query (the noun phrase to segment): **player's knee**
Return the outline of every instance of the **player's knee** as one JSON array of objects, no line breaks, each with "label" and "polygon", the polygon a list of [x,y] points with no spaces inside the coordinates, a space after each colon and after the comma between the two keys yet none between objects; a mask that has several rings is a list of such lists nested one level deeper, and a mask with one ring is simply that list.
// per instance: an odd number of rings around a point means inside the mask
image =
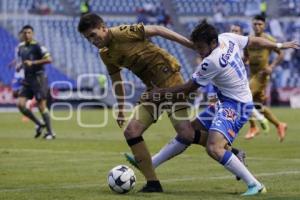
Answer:
[{"label": "player's knee", "polygon": [[175,128],[179,137],[188,141],[191,143],[193,142],[194,138],[194,130],[191,125],[190,123],[184,123],[182,124],[177,124]]},{"label": "player's knee", "polygon": [[124,135],[126,139],[129,139],[141,136],[143,131],[143,128],[141,126],[134,122],[131,123],[130,122],[124,131]]},{"label": "player's knee", "polygon": [[26,107],[26,101],[20,100],[17,102],[17,107],[20,109],[25,109]]},{"label": "player's knee", "polygon": [[38,109],[42,112],[44,112],[46,110],[46,106],[42,104],[38,104]]},{"label": "player's knee", "polygon": [[207,142],[206,147],[206,151],[208,154],[209,155],[215,159],[218,160],[220,156],[221,152],[221,150],[218,144],[214,142]]}]

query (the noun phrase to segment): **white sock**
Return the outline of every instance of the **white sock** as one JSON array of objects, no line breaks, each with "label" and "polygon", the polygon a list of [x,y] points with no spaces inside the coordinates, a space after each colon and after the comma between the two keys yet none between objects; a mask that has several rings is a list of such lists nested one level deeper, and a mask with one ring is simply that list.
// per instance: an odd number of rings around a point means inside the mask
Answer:
[{"label": "white sock", "polygon": [[241,178],[248,186],[253,185],[258,185],[260,186],[261,184],[249,171],[240,161],[235,155],[231,153],[231,155],[228,160],[224,165],[225,168],[235,175]]},{"label": "white sock", "polygon": [[255,118],[259,121],[261,121],[265,120],[265,119],[264,115],[259,112],[256,108],[253,108],[253,109],[252,113]]},{"label": "white sock", "polygon": [[190,145],[185,142],[180,140],[180,138],[178,141],[178,138],[174,138],[166,145],[156,154],[152,157],[152,163],[154,168],[158,167],[159,165],[177,155],[181,153],[186,150],[186,148]]}]

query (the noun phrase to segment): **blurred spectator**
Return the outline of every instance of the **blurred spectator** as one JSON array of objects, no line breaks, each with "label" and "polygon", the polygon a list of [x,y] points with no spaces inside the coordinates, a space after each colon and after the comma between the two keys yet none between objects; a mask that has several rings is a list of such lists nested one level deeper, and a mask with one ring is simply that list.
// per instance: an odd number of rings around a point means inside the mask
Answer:
[{"label": "blurred spectator", "polygon": [[260,13],[260,2],[262,1],[258,0],[255,0],[251,1],[247,1],[245,14],[246,16],[250,16],[259,15]]},{"label": "blurred spectator", "polygon": [[168,15],[163,7],[164,6],[158,6],[156,10],[157,25],[158,24],[164,24],[162,25],[167,26],[169,24],[171,24],[171,19],[169,15]]},{"label": "blurred spectator", "polygon": [[268,3],[264,0],[260,3],[260,11],[262,16],[266,18],[267,4]]},{"label": "blurred spectator", "polygon": [[165,26],[167,26],[169,24],[171,24],[171,19],[169,15],[166,12],[163,6],[164,5],[159,4],[155,5],[151,3],[145,3],[142,8],[137,8],[137,13],[138,13],[137,17],[137,21],[138,23],[151,24],[162,24]]},{"label": "blurred spectator", "polygon": [[282,29],[282,28],[278,20],[279,19],[272,18],[269,23],[271,34],[280,41],[283,41],[284,39],[284,35]]},{"label": "blurred spectator", "polygon": [[154,5],[151,3],[144,3],[143,5],[143,9],[147,15],[152,16],[156,15],[155,14],[155,10],[156,10]]},{"label": "blurred spectator", "polygon": [[224,7],[222,3],[218,2],[217,3],[213,8],[214,13],[215,13],[213,17],[213,19],[216,24],[223,23],[224,19],[224,9],[223,9]]},{"label": "blurred spectator", "polygon": [[139,23],[148,24],[149,21],[148,20],[147,14],[146,14],[145,10],[141,8],[142,9],[137,9],[137,14],[138,12],[137,17],[137,22]]},{"label": "blurred spectator", "polygon": [[89,3],[89,0],[83,0],[85,1],[81,1],[80,6],[80,11],[81,15],[84,15],[90,12],[91,11]]},{"label": "blurred spectator", "polygon": [[29,11],[30,13],[44,15],[48,15],[52,13],[52,9],[50,7],[47,3],[41,3],[33,2],[33,3],[30,10]]}]

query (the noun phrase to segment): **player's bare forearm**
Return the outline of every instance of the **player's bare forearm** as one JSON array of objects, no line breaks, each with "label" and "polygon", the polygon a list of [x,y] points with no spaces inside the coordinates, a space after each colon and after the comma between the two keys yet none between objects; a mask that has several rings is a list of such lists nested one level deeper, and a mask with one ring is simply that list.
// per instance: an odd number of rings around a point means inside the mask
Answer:
[{"label": "player's bare forearm", "polygon": [[273,61],[270,65],[271,68],[273,68],[280,64],[283,60],[284,58],[284,53],[283,52],[279,50],[280,51],[276,51],[277,54],[278,52],[278,55]]},{"label": "player's bare forearm", "polygon": [[146,37],[159,36],[160,36],[169,40],[175,41],[176,42],[188,48],[194,49],[194,46],[192,42],[187,38],[167,28],[163,26],[153,25],[148,25],[146,26],[145,27],[145,31]]},{"label": "player's bare forearm", "polygon": [[118,107],[119,111],[123,111],[124,109],[124,98],[125,94],[124,85],[122,83],[122,77],[120,72],[118,72],[110,76],[111,78],[114,90],[114,93],[118,103]]},{"label": "player's bare forearm", "polygon": [[124,86],[122,81],[122,77],[120,72],[118,72],[109,76],[111,77],[114,91],[114,93],[116,97],[118,105],[118,115],[116,120],[120,128],[122,128],[125,123],[124,110],[124,99],[125,93]]},{"label": "player's bare forearm", "polygon": [[258,47],[272,49],[289,49],[287,48],[299,49],[300,47],[299,43],[296,41],[292,41],[281,43],[276,43],[264,38],[260,37],[249,37],[248,47]]},{"label": "player's bare forearm", "polygon": [[36,60],[32,61],[32,64],[35,65],[40,65],[47,64],[52,62],[52,58],[51,57],[47,57],[39,60]]}]

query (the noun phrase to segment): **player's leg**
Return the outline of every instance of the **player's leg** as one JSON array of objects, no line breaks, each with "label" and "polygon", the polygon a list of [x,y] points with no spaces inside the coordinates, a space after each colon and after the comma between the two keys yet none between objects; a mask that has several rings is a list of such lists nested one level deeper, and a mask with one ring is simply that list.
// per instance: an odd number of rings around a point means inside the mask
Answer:
[{"label": "player's leg", "polygon": [[263,106],[263,109],[262,109],[265,116],[277,129],[278,136],[281,143],[284,139],[286,134],[287,124],[283,122],[280,122],[277,117],[273,114],[269,108],[265,106]]},{"label": "player's leg", "polygon": [[[258,97],[260,96],[261,90],[261,86],[260,82],[258,78],[258,76],[254,75],[251,79],[249,83],[249,84],[253,98],[254,103],[258,103],[262,101],[257,102]],[[245,136],[245,139],[251,139],[258,135],[260,130],[259,129],[256,125],[254,116],[252,116],[249,120],[250,127]]]},{"label": "player's leg", "polygon": [[[194,139],[193,144],[199,144],[203,146],[204,147],[206,147],[208,136],[208,131],[204,124],[201,124],[204,123],[205,123],[205,119],[204,119],[200,117],[192,121],[192,126],[195,131],[195,135]],[[246,160],[246,153],[242,150],[231,146],[226,143],[224,147],[227,151],[231,151],[246,167],[245,158]],[[211,121],[208,125],[207,121],[206,124],[207,126],[211,126]],[[240,177],[236,176],[236,180],[240,180]],[[201,122],[202,120],[202,123]]]},{"label": "player's leg", "polygon": [[[161,149],[159,153],[155,154],[152,159],[154,167],[156,167],[165,161],[181,153],[192,143],[193,139],[193,130],[190,123],[187,108],[191,106],[189,103],[184,100],[173,103],[175,104],[163,107],[168,109],[167,112],[170,120],[177,133],[177,136]],[[184,80],[179,71],[174,73],[174,74],[160,84],[159,87],[163,88],[172,87],[178,85],[184,84]],[[158,111],[161,112],[163,111]]]},{"label": "player's leg", "polygon": [[[191,127],[185,124],[185,121],[178,121],[172,117],[170,117],[171,121],[175,128],[177,132],[177,136],[174,138],[166,145],[156,154],[152,158],[152,162],[155,169],[157,167],[166,161],[182,153],[188,148],[191,143],[200,145],[205,146],[207,141],[208,133],[208,126],[209,128],[214,117],[217,104],[215,105],[211,105],[199,115],[196,119],[191,122]],[[230,151],[231,151],[245,164],[245,152],[236,148],[234,148],[226,144],[225,148]],[[188,116],[186,109],[174,113],[176,117],[183,119]],[[185,135],[188,130],[189,134]],[[176,128],[180,123],[180,127]],[[191,138],[193,138],[192,143]]]},{"label": "player's leg", "polygon": [[26,107],[26,100],[27,102],[28,98],[32,98],[33,95],[31,89],[26,86],[25,86],[21,88],[18,99],[17,105],[21,113],[27,117],[37,125],[37,127],[39,127],[43,126],[42,122],[27,108]]},{"label": "player's leg", "polygon": [[207,141],[206,150],[210,156],[221,164],[228,170],[234,174],[239,177],[246,183],[248,187],[248,191],[243,195],[252,195],[260,193],[265,187],[259,182],[256,179],[249,171],[233,153],[225,149],[226,144],[231,144],[238,135],[239,131],[242,127],[248,120],[251,115],[253,108],[253,104],[243,104],[232,101],[222,102],[222,109],[219,109],[209,129],[209,133]]},{"label": "player's leg", "polygon": [[180,154],[188,148],[188,147],[193,141],[194,135],[194,131],[188,118],[188,114],[187,109],[182,109],[169,116],[169,117],[175,129],[177,134],[175,138],[171,139],[171,141],[167,144],[157,153],[152,157],[152,162],[155,169],[157,167],[166,161]]},{"label": "player's leg", "polygon": [[[46,98],[47,100],[48,90],[47,79],[43,74],[35,76],[37,78],[33,80],[32,84],[32,88],[34,95],[35,98],[37,102],[38,106],[40,112],[47,130],[47,132],[44,136],[45,139],[55,139],[55,135],[56,136],[53,131],[51,125],[51,120],[49,111],[47,107],[47,103]],[[37,138],[39,136],[38,134]]]},{"label": "player's leg", "polygon": [[[12,81],[12,85],[11,85],[13,93],[13,97],[17,99],[18,99],[19,95],[20,92],[22,87],[22,83],[21,83],[23,79],[18,78],[14,77]],[[24,122],[28,122],[29,120],[29,118],[24,115],[22,117],[22,121]]]},{"label": "player's leg", "polygon": [[253,110],[253,116],[259,123],[263,131],[263,132],[267,133],[271,130],[270,129],[268,121],[262,113],[255,108]]},{"label": "player's leg", "polygon": [[248,191],[243,195],[254,195],[259,193],[266,189],[264,187],[250,172],[240,161],[233,153],[223,148],[229,142],[224,138],[223,134],[217,131],[210,131],[206,147],[206,152],[207,150],[208,155],[221,164],[229,171],[235,175],[239,177],[247,184],[248,188]]},{"label": "player's leg", "polygon": [[135,107],[133,118],[129,122],[124,132],[124,135],[131,150],[134,156],[134,158],[140,170],[145,177],[147,181],[146,185],[142,188],[141,192],[161,192],[163,191],[159,181],[157,177],[153,167],[150,153],[142,136],[143,132],[153,123],[154,119],[153,117],[143,105],[139,105]]},{"label": "player's leg", "polygon": [[[47,101],[44,99],[39,99],[41,100],[37,100],[38,107],[44,122],[47,130],[47,132],[44,137],[46,139],[55,139],[55,136],[57,136],[53,133],[51,123],[50,115],[49,111],[47,107]],[[38,134],[37,138],[39,136]]]},{"label": "player's leg", "polygon": [[269,76],[264,76],[257,80],[255,85],[257,89],[257,90],[254,97],[253,95],[255,102],[260,103],[260,109],[261,111],[268,120],[273,124],[274,124],[277,129],[278,135],[281,142],[282,142],[286,134],[287,125],[286,124],[279,121],[276,116],[272,113],[270,109],[265,106],[263,106],[264,101],[265,103],[266,96],[265,92],[268,84],[269,78]]}]

